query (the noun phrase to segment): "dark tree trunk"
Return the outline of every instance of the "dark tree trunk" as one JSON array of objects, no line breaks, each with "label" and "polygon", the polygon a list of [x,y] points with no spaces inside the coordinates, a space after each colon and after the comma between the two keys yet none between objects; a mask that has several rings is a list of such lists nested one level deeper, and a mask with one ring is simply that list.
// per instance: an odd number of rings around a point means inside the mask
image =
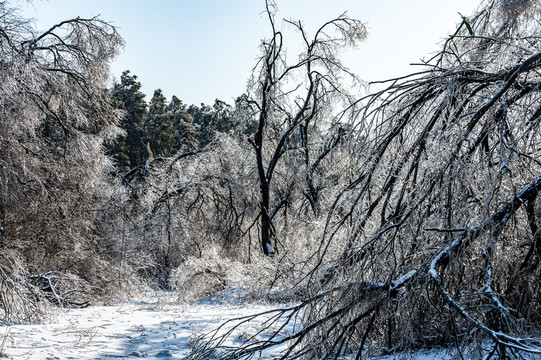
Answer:
[{"label": "dark tree trunk", "polygon": [[260,204],[261,210],[261,242],[263,253],[267,256],[274,256],[274,250],[272,244],[272,227],[271,220],[269,214],[269,185],[264,180],[261,184],[261,200]]},{"label": "dark tree trunk", "polygon": [[4,218],[2,209],[0,207],[0,244],[2,243],[3,233],[3,228]]},{"label": "dark tree trunk", "polygon": [[[263,252],[266,256],[274,256],[274,251],[271,236],[272,226],[269,213],[270,197],[270,179],[267,175],[263,162],[263,134],[266,123],[266,113],[262,112],[260,116],[258,130],[255,134],[253,143],[256,154],[259,181],[260,183],[260,204],[261,226],[261,244]],[[266,108],[266,102],[264,98],[263,104]]]}]

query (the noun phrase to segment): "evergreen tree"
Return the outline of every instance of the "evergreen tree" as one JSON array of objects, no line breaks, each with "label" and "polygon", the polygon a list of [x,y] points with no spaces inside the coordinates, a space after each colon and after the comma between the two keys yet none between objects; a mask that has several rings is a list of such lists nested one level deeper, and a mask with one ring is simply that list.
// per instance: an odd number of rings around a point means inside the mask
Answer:
[{"label": "evergreen tree", "polygon": [[231,114],[232,110],[231,106],[223,101],[218,99],[216,99],[214,104],[212,108],[211,127],[214,132],[226,133],[234,127]]},{"label": "evergreen tree", "polygon": [[173,129],[176,145],[175,143],[174,150],[177,151],[182,149],[191,150],[198,148],[198,132],[192,124],[192,120],[186,108],[186,105],[177,96],[173,96],[167,107],[167,113]]},{"label": "evergreen tree", "polygon": [[145,140],[149,144],[154,154],[158,156],[169,156],[175,152],[175,148],[176,140],[174,135],[170,117],[166,110],[166,99],[161,89],[156,89],[149,105],[149,109],[146,117],[144,123]]},{"label": "evergreen tree", "polygon": [[218,99],[216,99],[213,107],[202,103],[200,108],[192,104],[188,109],[188,113],[191,115],[193,123],[199,133],[199,146],[203,147],[209,144],[215,137],[217,133],[225,133],[232,129],[234,126],[232,119],[232,109],[230,105]]},{"label": "evergreen tree", "polygon": [[122,170],[127,170],[143,163],[147,157],[143,136],[143,121],[147,112],[147,105],[145,99],[145,95],[140,91],[141,87],[141,83],[137,79],[137,75],[131,75],[129,70],[122,72],[120,83],[114,85],[112,93],[113,104],[118,109],[124,110],[125,113],[121,121],[120,126],[126,133],[118,139],[118,142],[110,147],[110,153],[115,158],[118,168]]}]

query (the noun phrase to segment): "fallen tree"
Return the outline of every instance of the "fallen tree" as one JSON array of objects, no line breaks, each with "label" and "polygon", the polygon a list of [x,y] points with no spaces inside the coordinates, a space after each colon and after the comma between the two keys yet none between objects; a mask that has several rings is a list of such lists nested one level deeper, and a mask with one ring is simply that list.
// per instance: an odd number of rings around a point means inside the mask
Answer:
[{"label": "fallen tree", "polygon": [[521,352],[541,355],[541,283],[541,242],[539,229],[541,174],[541,140],[539,128],[541,120],[541,8],[535,1],[486,1],[472,18],[465,18],[437,55],[425,62],[421,72],[383,82],[385,89],[357,101],[362,107],[351,126],[357,142],[351,144],[354,154],[348,182],[330,208],[315,265],[299,283],[311,296],[299,305],[277,311],[277,317],[288,323],[299,322],[303,325],[292,334],[282,334],[283,325],[271,336],[262,340],[250,339],[237,347],[224,346],[225,334],[211,334],[195,347],[194,358],[202,358],[210,354],[219,358],[252,358],[264,349],[287,343],[282,359],[310,358],[337,359],[344,355],[359,359],[371,351],[393,352],[408,348],[455,346],[458,356],[504,357]]}]

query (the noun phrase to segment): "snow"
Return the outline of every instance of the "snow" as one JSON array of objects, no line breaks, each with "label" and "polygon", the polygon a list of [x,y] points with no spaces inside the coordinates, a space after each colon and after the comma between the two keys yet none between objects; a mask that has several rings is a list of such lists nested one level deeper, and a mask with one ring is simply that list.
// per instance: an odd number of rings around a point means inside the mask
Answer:
[{"label": "snow", "polygon": [[[174,303],[173,296],[162,296],[157,298],[116,306],[92,306],[85,309],[59,309],[60,313],[51,321],[38,325],[22,325],[0,326],[0,357],[5,356],[9,359],[135,359],[143,358],[156,359],[181,359],[189,355],[190,351],[189,345],[196,335],[208,332],[229,319],[269,310],[270,305],[230,305],[213,301],[204,301],[191,305]],[[248,325],[243,331],[248,334],[252,331]]]},{"label": "snow", "polygon": [[274,253],[274,251],[271,244],[269,243],[264,244],[266,245],[266,248],[269,255],[273,255]]},{"label": "snow", "polygon": [[[192,304],[179,304],[172,293],[159,293],[147,294],[140,300],[116,306],[93,305],[85,309],[59,309],[57,315],[51,320],[39,325],[0,325],[0,359],[42,359],[53,360],[76,359],[84,360],[109,359],[183,359],[190,354],[190,344],[201,335],[210,333],[228,320],[276,309],[276,305],[264,304],[247,304],[231,303],[221,300],[205,300]],[[224,345],[238,345],[247,340],[257,341],[267,336],[266,332],[261,332],[262,325],[266,318],[262,315],[257,321],[244,323],[232,333],[232,337]],[[379,360],[408,359],[415,360],[440,359],[453,359],[452,351],[441,349],[437,350],[421,350],[411,353],[404,353],[372,358]],[[286,348],[285,343],[278,348],[266,350],[262,355],[261,359],[277,358]],[[284,329],[285,333],[291,333],[293,327],[289,326]],[[220,329],[220,333],[229,330],[230,326]]]},{"label": "snow", "polygon": [[391,290],[395,289],[401,286],[407,281],[411,279],[417,272],[417,270],[412,270],[400,278],[396,280],[391,282]]}]

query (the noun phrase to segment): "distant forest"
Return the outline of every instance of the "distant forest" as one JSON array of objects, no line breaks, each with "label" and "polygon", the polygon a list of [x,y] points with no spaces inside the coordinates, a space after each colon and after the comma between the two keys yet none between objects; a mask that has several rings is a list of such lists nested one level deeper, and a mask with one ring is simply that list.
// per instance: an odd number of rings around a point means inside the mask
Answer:
[{"label": "distant forest", "polygon": [[222,101],[217,99],[212,106],[203,104],[199,106],[193,105],[188,106],[175,96],[168,102],[159,88],[155,91],[148,104],[145,99],[146,95],[141,92],[141,83],[137,80],[137,76],[125,71],[118,82],[114,84],[111,93],[114,109],[124,111],[118,126],[126,132],[108,144],[108,154],[112,156],[119,171],[127,171],[134,167],[144,165],[149,156],[149,150],[156,157],[168,157],[180,151],[193,151],[202,149],[211,143],[218,135],[227,133],[231,130],[252,131],[256,129],[239,128],[239,123],[235,121],[235,112],[232,106]]},{"label": "distant forest", "polygon": [[[269,27],[245,93],[231,105],[217,99],[213,105],[187,105],[174,95],[169,101],[158,88],[147,103],[136,75],[127,71],[110,87],[108,68],[124,42],[116,28],[99,18],[68,19],[40,33],[6,0],[0,2],[0,323],[40,322],[52,306],[88,306],[91,300],[116,302],[146,286],[174,292],[186,303],[233,289],[243,300],[295,304],[277,307],[267,329],[277,329],[273,336],[239,341],[237,347],[223,346],[231,331],[193,343],[193,359],[226,359],[255,358],[263,349],[288,344],[282,359],[318,359],[361,358],[412,349],[443,347],[454,348],[462,358],[517,358],[541,355],[541,125],[541,3],[536,0],[485,0],[472,16],[457,16],[457,26],[433,56],[420,65],[417,72],[377,83],[381,90],[361,96],[362,81],[340,62],[340,52],[369,39],[363,23],[344,14],[327,22],[310,34],[299,20],[280,20],[274,0],[262,1]],[[293,38],[303,46],[299,54],[285,54]],[[283,323],[296,323],[292,334],[279,333]]]}]

